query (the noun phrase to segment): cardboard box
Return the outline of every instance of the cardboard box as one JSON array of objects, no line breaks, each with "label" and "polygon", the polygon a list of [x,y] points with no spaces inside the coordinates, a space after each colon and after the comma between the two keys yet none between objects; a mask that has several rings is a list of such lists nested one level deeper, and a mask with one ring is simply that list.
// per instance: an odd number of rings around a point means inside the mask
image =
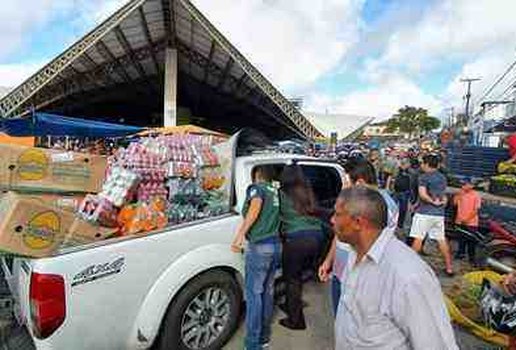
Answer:
[{"label": "cardboard box", "polygon": [[96,193],[101,190],[107,165],[107,161],[105,157],[87,154],[15,145],[0,145],[0,187],[4,189],[35,192],[54,192]]},{"label": "cardboard box", "polygon": [[78,195],[40,193],[17,193],[20,197],[37,201],[45,205],[48,205],[58,209],[74,213],[78,210],[81,204],[85,197],[84,195],[76,194]]},{"label": "cardboard box", "polygon": [[66,235],[63,244],[64,247],[81,245],[90,243],[106,239],[116,234],[119,229],[108,228],[102,227],[88,222],[82,219],[76,218],[73,223],[69,231]]},{"label": "cardboard box", "polygon": [[14,193],[8,193],[1,198],[0,203],[0,250],[13,254],[38,258],[52,255],[62,243],[66,234],[68,233],[75,219],[73,213],[59,210],[51,206],[42,204],[41,202],[36,200],[25,198]]}]

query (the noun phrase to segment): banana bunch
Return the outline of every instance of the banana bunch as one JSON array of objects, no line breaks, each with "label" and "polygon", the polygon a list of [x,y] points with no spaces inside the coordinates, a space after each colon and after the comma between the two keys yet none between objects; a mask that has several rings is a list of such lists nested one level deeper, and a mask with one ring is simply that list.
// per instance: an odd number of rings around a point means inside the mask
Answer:
[{"label": "banana bunch", "polygon": [[505,174],[516,174],[516,164],[502,162],[498,164],[498,169],[497,167],[498,173]]},{"label": "banana bunch", "polygon": [[510,174],[503,174],[492,177],[491,176],[491,181],[495,181],[502,184],[506,185],[515,186],[516,188],[516,175]]}]

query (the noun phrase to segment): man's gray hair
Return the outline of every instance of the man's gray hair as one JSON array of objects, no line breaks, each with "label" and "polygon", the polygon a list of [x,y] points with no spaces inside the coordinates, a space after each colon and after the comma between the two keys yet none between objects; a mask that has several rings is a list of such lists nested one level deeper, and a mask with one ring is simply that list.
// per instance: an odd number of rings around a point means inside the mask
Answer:
[{"label": "man's gray hair", "polygon": [[342,190],[338,198],[345,207],[347,212],[352,216],[361,216],[367,218],[370,223],[375,227],[379,229],[383,229],[387,226],[388,216],[388,211],[386,203],[383,197],[377,190],[364,186],[355,186],[353,187]]}]

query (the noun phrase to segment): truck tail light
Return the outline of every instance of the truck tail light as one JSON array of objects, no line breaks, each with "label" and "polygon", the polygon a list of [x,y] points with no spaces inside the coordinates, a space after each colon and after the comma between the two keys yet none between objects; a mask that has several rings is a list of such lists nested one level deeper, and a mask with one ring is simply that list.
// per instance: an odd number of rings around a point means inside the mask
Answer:
[{"label": "truck tail light", "polygon": [[32,273],[30,287],[30,311],[33,327],[34,335],[38,338],[43,339],[48,337],[54,333],[64,322],[66,314],[65,286],[63,277],[58,275]]}]

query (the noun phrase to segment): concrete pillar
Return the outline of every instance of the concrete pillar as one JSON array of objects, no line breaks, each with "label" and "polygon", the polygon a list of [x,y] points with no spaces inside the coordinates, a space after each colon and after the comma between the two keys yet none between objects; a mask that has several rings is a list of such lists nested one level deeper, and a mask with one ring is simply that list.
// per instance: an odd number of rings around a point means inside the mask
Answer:
[{"label": "concrete pillar", "polygon": [[177,125],[177,95],[178,61],[177,50],[173,48],[167,48],[165,54],[165,77],[164,100],[164,125],[165,127]]}]

